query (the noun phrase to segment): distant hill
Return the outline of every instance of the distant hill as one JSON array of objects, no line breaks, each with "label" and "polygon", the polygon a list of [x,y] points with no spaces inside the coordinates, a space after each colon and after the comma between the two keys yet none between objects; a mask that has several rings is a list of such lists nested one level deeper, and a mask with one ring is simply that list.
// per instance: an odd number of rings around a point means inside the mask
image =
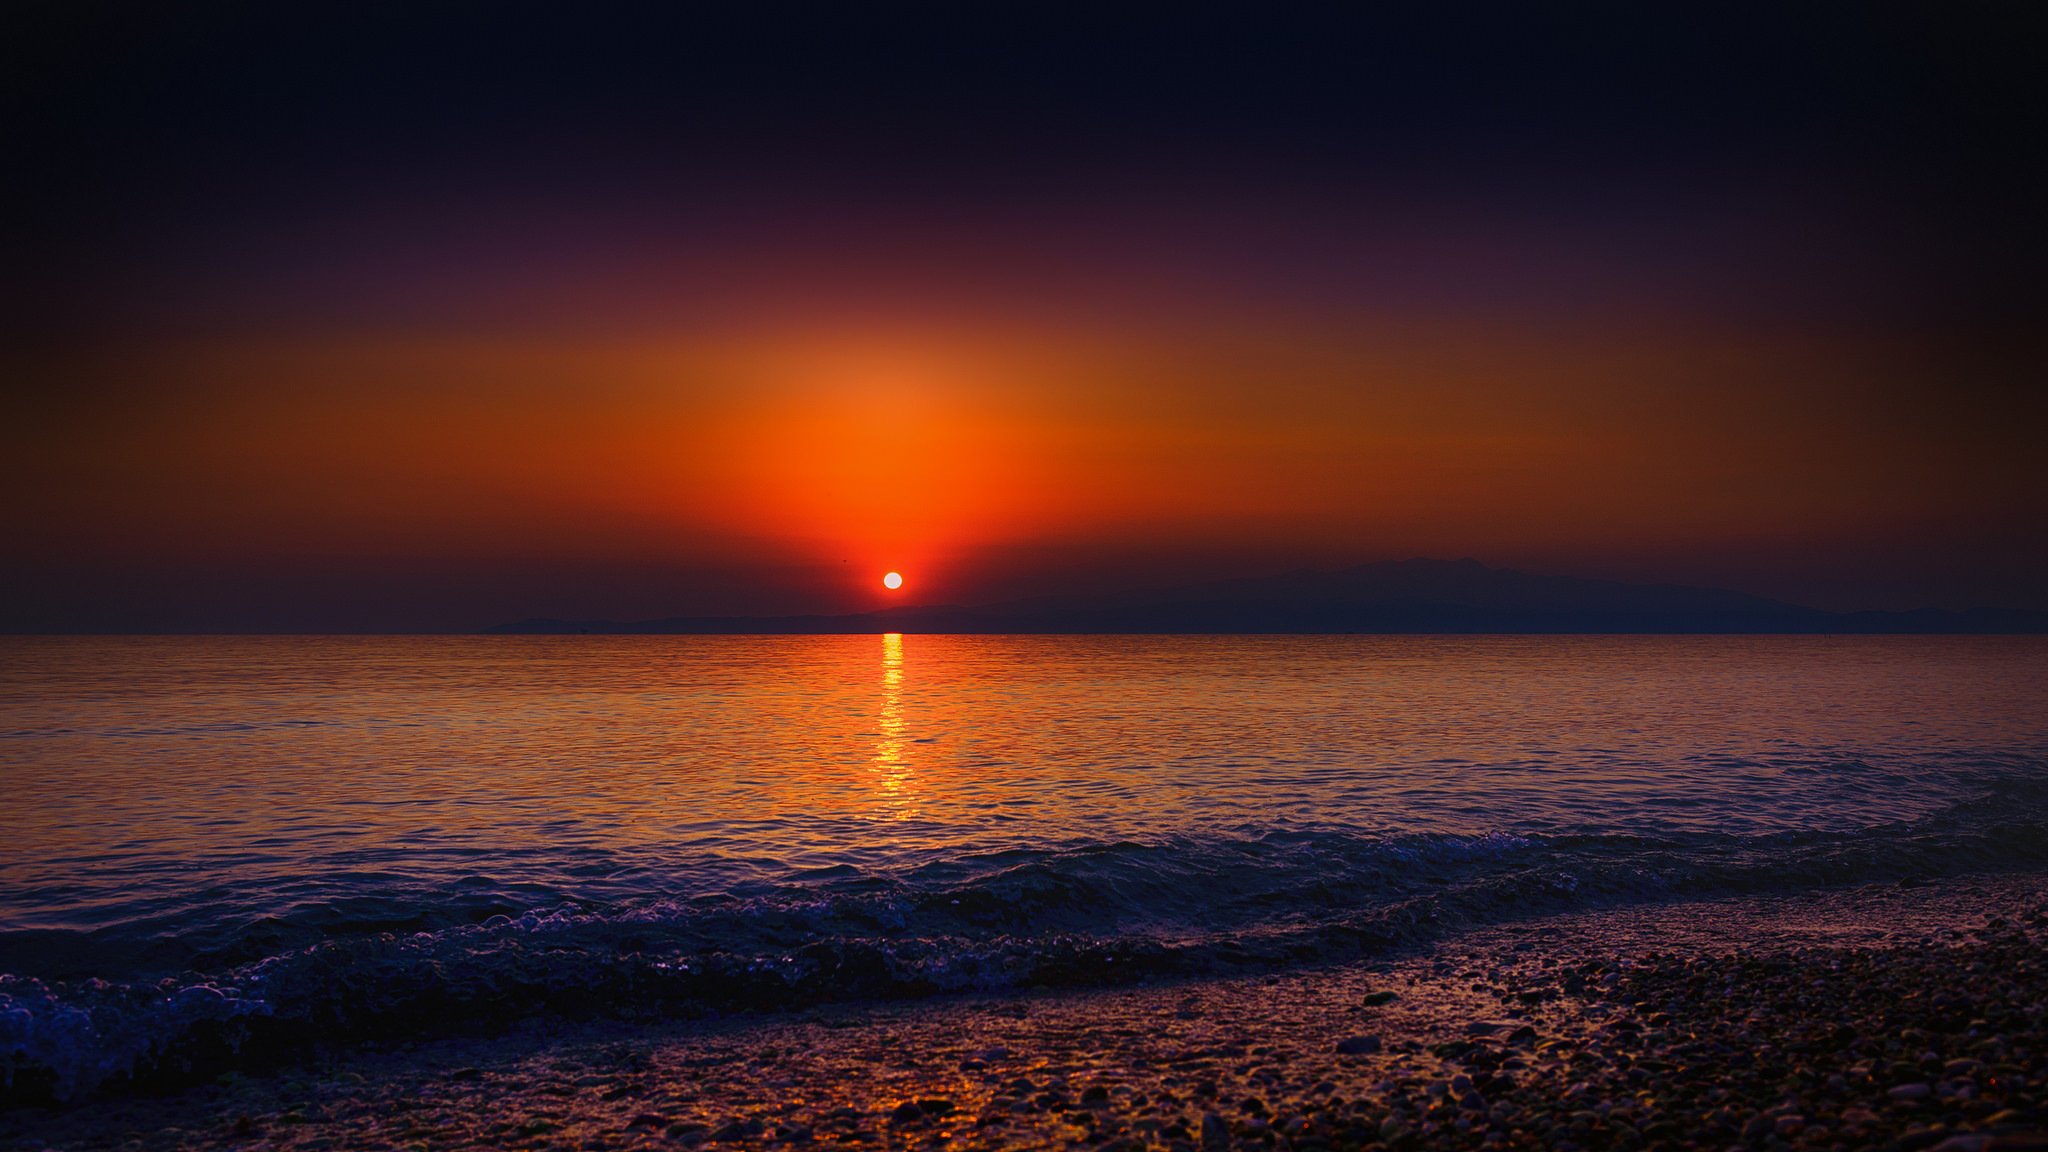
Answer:
[{"label": "distant hill", "polygon": [[1836,613],[1723,590],[1533,575],[1465,560],[1416,559],[1097,597],[1044,597],[973,607],[949,606],[904,607],[857,614],[766,617],[681,617],[634,622],[531,619],[490,629],[497,634],[831,634],[888,632],[939,633],[1816,633],[1911,634],[2048,633],[2048,613],[1990,609]]}]

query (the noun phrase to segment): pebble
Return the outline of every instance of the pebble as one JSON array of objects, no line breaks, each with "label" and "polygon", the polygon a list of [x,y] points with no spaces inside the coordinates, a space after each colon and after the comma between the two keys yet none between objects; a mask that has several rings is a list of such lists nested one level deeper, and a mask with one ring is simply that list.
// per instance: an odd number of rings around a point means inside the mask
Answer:
[{"label": "pebble", "polygon": [[913,1124],[923,1120],[925,1116],[923,1109],[915,1102],[907,1101],[898,1105],[890,1114],[890,1122],[898,1125]]}]

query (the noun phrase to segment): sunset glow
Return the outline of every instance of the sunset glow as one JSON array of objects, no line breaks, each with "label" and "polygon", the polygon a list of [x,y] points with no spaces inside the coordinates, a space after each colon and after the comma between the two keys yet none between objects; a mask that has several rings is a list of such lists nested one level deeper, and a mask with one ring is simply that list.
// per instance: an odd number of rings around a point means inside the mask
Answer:
[{"label": "sunset glow", "polygon": [[0,189],[0,805],[0,1148],[448,1148],[1193,1152],[2048,1148],[2048,325],[2048,53],[2025,4],[1207,5],[134,4],[14,4],[0,36],[8,174]]},{"label": "sunset glow", "polygon": [[[1204,158],[1143,134],[1147,104],[1124,145],[1020,124],[1003,101],[969,114],[977,147],[886,148],[914,110],[833,106],[846,132],[685,142],[689,113],[634,147],[653,120],[564,111],[565,142],[524,136],[501,163],[456,147],[382,153],[252,146],[236,169],[129,140],[188,182],[129,179],[75,198],[145,231],[98,255],[51,246],[36,308],[9,311],[34,337],[1,344],[0,529],[22,559],[0,574],[0,625],[25,628],[470,629],[536,615],[573,619],[853,612],[878,607],[873,571],[915,571],[920,601],[971,604],[1052,593],[1083,594],[1417,557],[1471,557],[1540,572],[1718,586],[1843,609],[1985,604],[2045,606],[2040,404],[2018,306],[1996,305],[1998,242],[1968,234],[1985,210],[1936,214],[1921,184],[1932,160],[1890,173],[1806,147],[1811,171],[1733,162],[1691,172],[1630,155],[1674,140],[1621,125],[1608,163],[1495,146],[1454,126],[1499,107],[1479,86],[1392,111],[1315,103],[1332,122],[1299,138],[1249,104],[1244,137]],[[1396,124],[1449,148],[1441,166],[1373,161]],[[84,218],[69,233],[28,219],[28,234],[114,245],[104,219]],[[393,132],[440,124],[393,104]],[[139,122],[177,111],[154,97],[130,109]],[[290,167],[289,155],[332,157],[338,172]],[[574,161],[517,160],[574,144]],[[1701,94],[1706,120],[1740,113]]]}]

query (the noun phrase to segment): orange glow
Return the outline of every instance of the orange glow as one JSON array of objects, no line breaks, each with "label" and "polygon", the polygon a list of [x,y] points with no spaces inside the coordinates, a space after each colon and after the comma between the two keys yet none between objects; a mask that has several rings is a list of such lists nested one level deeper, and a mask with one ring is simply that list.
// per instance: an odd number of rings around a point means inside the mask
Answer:
[{"label": "orange glow", "polygon": [[[145,363],[102,365],[108,378],[160,380],[167,402],[131,404],[116,422],[87,407],[9,422],[10,490],[44,494],[0,514],[0,525],[29,550],[140,563],[159,555],[229,568],[259,562],[330,570],[333,556],[369,564],[548,564],[758,572],[756,602],[703,600],[650,580],[645,602],[596,609],[608,614],[866,609],[900,586],[849,574],[917,571],[921,599],[962,604],[1029,593],[1074,556],[1106,568],[1153,555],[1143,580],[1171,578],[1176,550],[1200,549],[1243,570],[1409,555],[1469,555],[1583,567],[1588,557],[1885,534],[1944,516],[1943,458],[1913,443],[1903,415],[1851,401],[1883,367],[1883,353],[1811,339],[1643,324],[1622,328],[1359,330],[1341,341],[1288,332],[752,334],[643,341],[236,340],[151,351]],[[521,598],[532,613],[593,611]]]}]

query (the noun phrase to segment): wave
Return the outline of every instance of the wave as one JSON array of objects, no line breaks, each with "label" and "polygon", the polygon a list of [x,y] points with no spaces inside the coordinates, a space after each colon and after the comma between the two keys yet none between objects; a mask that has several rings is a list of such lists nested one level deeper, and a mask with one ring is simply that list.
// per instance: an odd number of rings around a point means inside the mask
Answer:
[{"label": "wave", "polygon": [[[1250,829],[1227,835],[1162,837],[961,856],[890,876],[830,867],[758,896],[567,901],[512,914],[488,912],[501,898],[454,890],[423,904],[389,896],[326,904],[246,924],[186,956],[211,958],[180,974],[122,980],[0,975],[0,1101],[67,1099],[119,1084],[258,1064],[315,1045],[500,1027],[533,1016],[610,1014],[637,1017],[787,1009],[837,1001],[1037,987],[1089,987],[1351,960],[1419,944],[1463,929],[1570,909],[2048,867],[2048,782],[2024,775],[1923,820],[1849,831],[1764,835],[1372,835],[1354,830]],[[80,951],[82,933],[0,933],[0,954],[21,971],[55,971],[37,959]],[[107,972],[134,971],[153,944],[91,940]]]}]

